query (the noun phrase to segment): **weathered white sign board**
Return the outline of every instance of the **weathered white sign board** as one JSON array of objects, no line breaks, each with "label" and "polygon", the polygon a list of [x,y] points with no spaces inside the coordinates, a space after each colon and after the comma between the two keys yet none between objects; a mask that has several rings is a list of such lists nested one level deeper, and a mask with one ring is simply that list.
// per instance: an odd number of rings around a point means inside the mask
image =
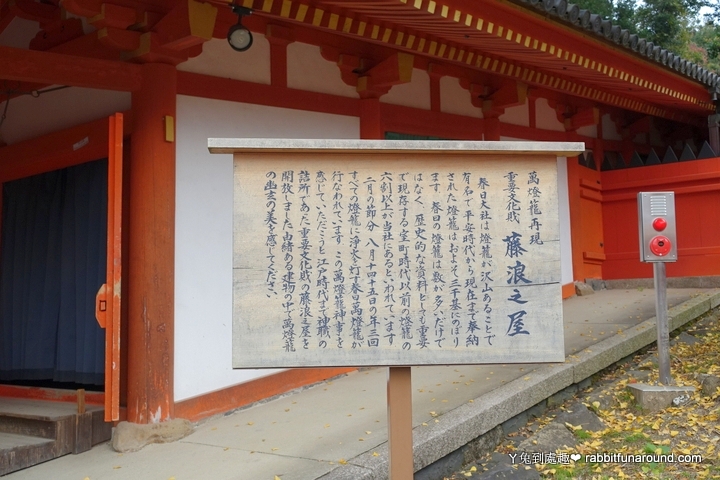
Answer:
[{"label": "weathered white sign board", "polygon": [[556,158],[582,151],[582,143],[442,142],[210,139],[210,150],[215,153],[234,153],[233,367],[238,368],[564,362]]}]

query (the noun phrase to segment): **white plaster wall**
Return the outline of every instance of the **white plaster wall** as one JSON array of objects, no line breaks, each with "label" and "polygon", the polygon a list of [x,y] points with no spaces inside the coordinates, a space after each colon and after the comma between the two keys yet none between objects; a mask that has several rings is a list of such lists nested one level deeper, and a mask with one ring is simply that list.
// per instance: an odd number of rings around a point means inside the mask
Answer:
[{"label": "white plaster wall", "polygon": [[388,93],[380,97],[380,101],[384,103],[400,105],[426,110],[430,110],[430,79],[428,73],[424,70],[414,68],[412,75],[411,82],[393,86]]},{"label": "white plaster wall", "polygon": [[601,121],[602,121],[602,125],[603,139],[621,141],[623,136],[618,132],[616,124],[612,120],[609,114],[607,114],[602,116]]},{"label": "white plaster wall", "polygon": [[[12,144],[111,115],[115,113],[129,110],[131,106],[131,93],[72,87],[45,93],[41,93],[39,97],[25,95],[11,99],[7,112],[7,117],[1,128],[1,134],[6,143]],[[6,101],[0,104],[0,112],[4,111]]]},{"label": "white plaster wall", "polygon": [[248,81],[263,84],[270,84],[271,79],[270,70],[270,49],[268,41],[263,34],[253,33],[253,46],[245,52],[236,52],[229,45],[226,39],[218,39],[214,38],[203,44],[203,53],[177,66],[178,70],[209,75],[217,77]]},{"label": "white plaster wall", "polygon": [[524,126],[529,126],[529,112],[527,102],[525,104],[513,107],[506,108],[504,113],[499,118],[500,122],[510,124]]},{"label": "white plaster wall", "polygon": [[555,131],[565,131],[563,123],[558,120],[555,110],[549,106],[547,99],[543,98],[538,98],[536,101],[536,128]]},{"label": "white plaster wall", "polygon": [[359,97],[355,87],[347,85],[342,81],[340,71],[336,64],[323,58],[321,54],[320,47],[303,43],[295,42],[288,45],[287,50],[287,81],[290,88],[355,98]]},{"label": "white plaster wall", "polygon": [[576,130],[579,135],[593,138],[597,138],[597,126],[595,125],[592,125],[588,126],[582,127]]},{"label": "white plaster wall", "polygon": [[440,78],[440,103],[442,112],[473,117],[482,118],[482,110],[472,105],[469,91],[462,87],[458,78],[445,76]]},{"label": "white plaster wall", "polygon": [[235,370],[231,369],[232,333],[232,214],[233,178],[232,155],[211,155],[207,149],[207,137],[328,138],[359,138],[359,118],[181,96],[177,96],[176,190],[175,307],[175,401],[181,400],[274,373],[278,370]]},{"label": "white plaster wall", "polygon": [[37,22],[35,22],[17,17],[15,17],[6,28],[4,31],[0,32],[0,45],[5,46],[24,49],[28,48],[30,42],[35,36],[39,30],[39,26]]}]

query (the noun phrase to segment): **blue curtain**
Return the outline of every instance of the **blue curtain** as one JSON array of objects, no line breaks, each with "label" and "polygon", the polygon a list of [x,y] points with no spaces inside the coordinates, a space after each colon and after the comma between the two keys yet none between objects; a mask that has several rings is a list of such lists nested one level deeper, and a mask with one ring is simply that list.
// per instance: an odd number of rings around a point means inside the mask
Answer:
[{"label": "blue curtain", "polygon": [[101,385],[104,381],[104,332],[97,324],[94,313],[95,294],[105,279],[106,263],[107,181],[107,160],[100,160],[9,182],[3,185],[2,235],[0,241],[0,380],[41,380]]}]

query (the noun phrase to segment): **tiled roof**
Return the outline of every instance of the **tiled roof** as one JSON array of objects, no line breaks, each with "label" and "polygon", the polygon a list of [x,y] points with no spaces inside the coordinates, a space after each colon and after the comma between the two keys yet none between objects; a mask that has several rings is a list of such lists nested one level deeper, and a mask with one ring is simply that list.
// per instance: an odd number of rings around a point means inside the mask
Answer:
[{"label": "tiled roof", "polygon": [[557,19],[574,27],[591,32],[631,51],[648,60],[656,62],[705,85],[713,92],[720,92],[720,77],[717,73],[688,60],[668,50],[624,29],[599,15],[563,0],[516,0],[515,3],[542,11]]}]

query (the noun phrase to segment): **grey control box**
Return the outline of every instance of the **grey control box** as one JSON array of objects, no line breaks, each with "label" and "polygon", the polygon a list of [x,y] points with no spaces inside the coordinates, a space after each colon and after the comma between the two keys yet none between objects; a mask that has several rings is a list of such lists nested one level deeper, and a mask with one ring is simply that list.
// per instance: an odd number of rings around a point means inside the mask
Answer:
[{"label": "grey control box", "polygon": [[640,254],[640,262],[677,262],[676,216],[675,209],[674,192],[639,192],[637,197],[638,207]]}]

